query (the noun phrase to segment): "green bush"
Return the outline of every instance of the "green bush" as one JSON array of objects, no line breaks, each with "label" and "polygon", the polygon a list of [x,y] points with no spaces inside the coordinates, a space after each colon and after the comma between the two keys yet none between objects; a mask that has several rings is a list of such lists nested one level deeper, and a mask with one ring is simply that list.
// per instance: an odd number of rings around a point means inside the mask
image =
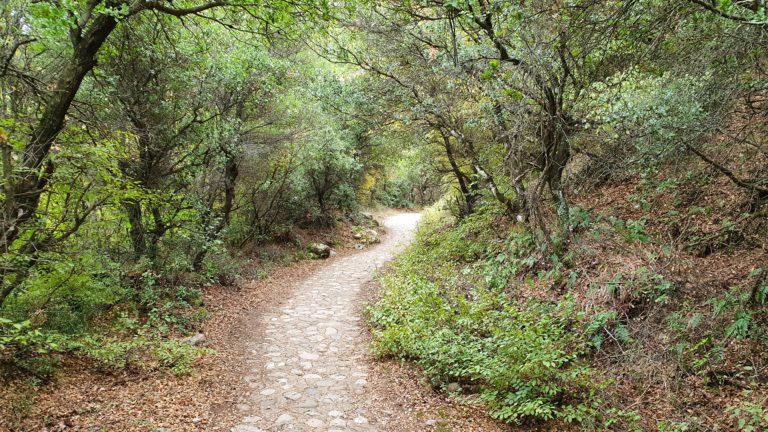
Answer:
[{"label": "green bush", "polygon": [[485,214],[471,217],[458,226],[442,226],[441,215],[427,214],[415,244],[396,261],[392,270],[380,278],[384,289],[381,299],[366,311],[374,330],[374,350],[377,355],[415,360],[437,387],[453,382],[463,383],[477,389],[490,406],[492,416],[514,424],[526,420],[548,420],[557,418],[573,422],[588,422],[595,414],[590,395],[593,389],[594,373],[580,358],[586,347],[578,334],[570,331],[578,322],[569,299],[554,304],[513,299],[507,287],[515,273],[530,266],[529,253],[533,246],[533,239],[528,233],[513,231],[507,239],[494,238],[490,226],[493,217]]},{"label": "green bush", "polygon": [[61,348],[94,362],[93,366],[98,370],[105,373],[113,373],[125,370],[168,370],[177,375],[185,375],[191,372],[192,363],[199,357],[214,352],[209,349],[192,346],[182,341],[139,336],[131,339],[123,340],[109,337],[90,335],[77,338],[65,338],[61,343]]},{"label": "green bush", "polygon": [[17,322],[4,318],[0,317],[0,353],[10,350],[28,352],[45,353],[56,347],[55,345],[46,334],[42,333],[39,329],[32,328],[30,321]]},{"label": "green bush", "polygon": [[59,348],[51,335],[33,327],[30,321],[16,322],[0,317],[0,362],[10,363],[22,370],[42,379],[46,379],[54,374],[57,363],[57,359],[45,355]]},{"label": "green bush", "polygon": [[108,258],[91,253],[85,253],[70,261],[54,256],[43,265],[38,265],[17,291],[15,295],[4,302],[0,312],[0,316],[19,321],[29,319],[44,330],[72,334],[81,333],[89,329],[93,320],[117,303],[125,299],[128,292],[120,280],[121,273],[118,265]]},{"label": "green bush", "polygon": [[[750,432],[763,431],[768,429],[768,409],[766,409],[766,405],[768,398],[763,398],[755,401],[747,400],[743,401],[737,405],[727,407],[726,411],[737,426],[737,430],[744,432]],[[745,396],[750,396],[751,391],[747,390],[742,394]]]}]

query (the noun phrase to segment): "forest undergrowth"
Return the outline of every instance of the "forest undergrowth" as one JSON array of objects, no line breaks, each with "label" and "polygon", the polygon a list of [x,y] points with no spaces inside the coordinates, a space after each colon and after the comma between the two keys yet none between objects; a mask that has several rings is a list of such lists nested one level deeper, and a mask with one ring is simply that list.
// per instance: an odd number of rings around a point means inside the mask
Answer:
[{"label": "forest undergrowth", "polygon": [[[490,204],[471,216],[458,220],[439,202],[426,212],[415,243],[380,277],[382,296],[367,309],[377,355],[414,361],[436,387],[467,403],[485,405],[491,416],[526,430],[565,430],[756,431],[768,428],[766,351],[768,326],[766,269],[757,265],[766,258],[762,246],[767,224],[747,216],[739,223],[729,221],[748,197],[702,165],[690,159],[681,164],[592,187],[575,195],[572,216],[573,237],[566,254],[539,254],[532,232],[504,215],[503,208]],[[685,186],[706,178],[694,194]]]}]

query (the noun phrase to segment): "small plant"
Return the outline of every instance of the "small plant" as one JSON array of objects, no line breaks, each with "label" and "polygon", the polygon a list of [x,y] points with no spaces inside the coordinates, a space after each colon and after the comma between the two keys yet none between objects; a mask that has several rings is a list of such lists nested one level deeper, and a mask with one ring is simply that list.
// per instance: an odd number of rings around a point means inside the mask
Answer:
[{"label": "small plant", "polygon": [[7,350],[12,350],[16,353],[46,353],[56,348],[56,346],[48,335],[44,334],[41,330],[33,328],[30,321],[16,322],[0,317],[0,354]]},{"label": "small plant", "polygon": [[647,243],[650,241],[650,237],[645,231],[646,219],[631,220],[623,220],[612,216],[607,219],[613,226],[616,232],[624,238],[628,242],[634,242]]},{"label": "small plant", "polygon": [[209,349],[193,347],[183,342],[171,340],[158,343],[153,352],[154,356],[163,368],[169,369],[177,376],[190,374],[192,368],[192,364],[195,359],[203,355],[214,353]]},{"label": "small plant", "polygon": [[[731,420],[735,421],[737,429],[743,432],[756,432],[768,429],[768,410],[765,403],[768,402],[768,398],[763,398],[756,401],[744,401],[737,405],[727,407],[726,411],[729,415]],[[746,390],[742,394],[748,397],[752,391]]]},{"label": "small plant", "polygon": [[640,422],[642,418],[636,411],[613,408],[610,408],[606,410],[604,422],[603,423],[604,428],[608,430],[614,430],[618,428],[620,430],[632,432],[642,432],[643,429],[640,426]]},{"label": "small plant", "polygon": [[95,368],[104,373],[113,373],[128,370],[169,370],[176,375],[184,375],[191,372],[192,363],[199,357],[213,353],[210,349],[195,347],[181,341],[152,338],[140,336],[127,340],[119,340],[111,338],[96,336],[86,336],[78,338],[66,339],[62,342],[63,348],[92,361]]},{"label": "small plant", "polygon": [[657,422],[657,425],[659,432],[686,432],[690,431],[690,423],[686,422],[671,421],[664,420]]},{"label": "small plant", "polygon": [[574,205],[570,210],[569,214],[570,220],[570,226],[576,229],[581,229],[590,227],[592,223],[592,217],[589,211],[579,206]]}]

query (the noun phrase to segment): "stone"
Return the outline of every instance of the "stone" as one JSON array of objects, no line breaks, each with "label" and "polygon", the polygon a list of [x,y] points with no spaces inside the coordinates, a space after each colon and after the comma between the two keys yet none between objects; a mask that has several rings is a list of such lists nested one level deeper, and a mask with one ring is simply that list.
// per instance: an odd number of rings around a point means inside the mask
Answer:
[{"label": "stone", "polygon": [[327,245],[322,243],[312,243],[308,245],[308,250],[313,254],[320,258],[324,259],[329,257],[331,252],[331,248]]},{"label": "stone", "polygon": [[300,358],[304,360],[315,360],[319,359],[319,355],[318,354],[303,352],[300,354]]},{"label": "stone", "polygon": [[285,398],[292,400],[297,400],[301,398],[301,394],[296,392],[290,392],[285,394]]},{"label": "stone", "polygon": [[296,406],[299,408],[308,409],[312,408],[316,408],[318,405],[317,401],[311,399],[307,399]]},{"label": "stone", "polygon": [[366,232],[366,242],[370,244],[378,243],[381,241],[380,240],[378,232],[372,229],[367,229]]},{"label": "stone", "polygon": [[202,333],[198,333],[186,339],[186,343],[192,346],[198,346],[202,344],[206,341],[206,336]]},{"label": "stone", "polygon": [[294,417],[289,414],[285,413],[283,414],[282,414],[275,420],[274,425],[276,427],[280,427],[288,424],[294,421]]},{"label": "stone", "polygon": [[461,387],[459,383],[455,382],[452,382],[447,385],[446,390],[449,392],[457,392],[461,390]]},{"label": "stone", "polygon": [[232,432],[265,432],[264,430],[256,426],[252,425],[238,425],[229,430]]},{"label": "stone", "polygon": [[366,418],[362,416],[358,416],[352,421],[357,424],[367,424],[368,422],[367,418]]},{"label": "stone", "polygon": [[319,428],[323,426],[324,424],[322,420],[317,419],[313,418],[314,419],[310,419],[305,422],[307,425],[313,428]]}]

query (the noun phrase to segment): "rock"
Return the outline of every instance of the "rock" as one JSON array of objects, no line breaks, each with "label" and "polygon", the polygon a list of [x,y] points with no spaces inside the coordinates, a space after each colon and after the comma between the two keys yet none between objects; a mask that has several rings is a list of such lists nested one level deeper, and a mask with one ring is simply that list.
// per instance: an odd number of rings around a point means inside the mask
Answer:
[{"label": "rock", "polygon": [[289,392],[284,395],[285,398],[295,401],[301,398],[302,395],[300,393],[294,392]]},{"label": "rock", "polygon": [[299,357],[304,360],[315,360],[319,359],[319,355],[314,353],[302,352]]},{"label": "rock", "polygon": [[459,383],[455,382],[452,382],[448,384],[446,389],[447,389],[448,392],[456,392],[461,390],[461,387]]},{"label": "rock", "polygon": [[197,333],[197,334],[186,339],[186,341],[189,345],[196,346],[200,345],[206,341],[206,336],[202,333]]},{"label": "rock", "polygon": [[432,419],[427,419],[425,423],[426,426],[435,426],[436,424],[436,420]]},{"label": "rock", "polygon": [[294,417],[288,414],[282,414],[275,420],[274,425],[276,427],[280,427],[286,425],[290,423],[294,420]]},{"label": "rock", "polygon": [[358,226],[352,227],[353,238],[359,242],[364,245],[378,243],[380,242],[380,234],[375,230]]},{"label": "rock", "polygon": [[340,418],[334,418],[330,423],[331,426],[338,427],[345,427],[347,426],[347,422],[344,420]]},{"label": "rock", "polygon": [[313,428],[319,428],[323,426],[324,424],[322,420],[316,419],[310,419],[306,421],[306,423],[307,425]]},{"label": "rock", "polygon": [[380,241],[380,240],[378,232],[372,229],[367,229],[366,232],[366,242],[370,244],[377,243],[381,242]]},{"label": "rock", "polygon": [[315,408],[318,407],[318,402],[312,399],[308,399],[296,405],[298,408],[307,409]]},{"label": "rock", "polygon": [[312,243],[308,246],[308,250],[313,254],[320,258],[324,259],[329,257],[331,253],[331,249],[328,245],[321,243]]},{"label": "rock", "polygon": [[264,432],[264,430],[256,426],[250,425],[239,425],[234,427],[229,431],[234,432]]},{"label": "rock", "polygon": [[378,226],[380,225],[378,221],[376,220],[372,214],[364,212],[362,212],[361,215],[364,219],[366,219],[369,224],[374,226]]}]

